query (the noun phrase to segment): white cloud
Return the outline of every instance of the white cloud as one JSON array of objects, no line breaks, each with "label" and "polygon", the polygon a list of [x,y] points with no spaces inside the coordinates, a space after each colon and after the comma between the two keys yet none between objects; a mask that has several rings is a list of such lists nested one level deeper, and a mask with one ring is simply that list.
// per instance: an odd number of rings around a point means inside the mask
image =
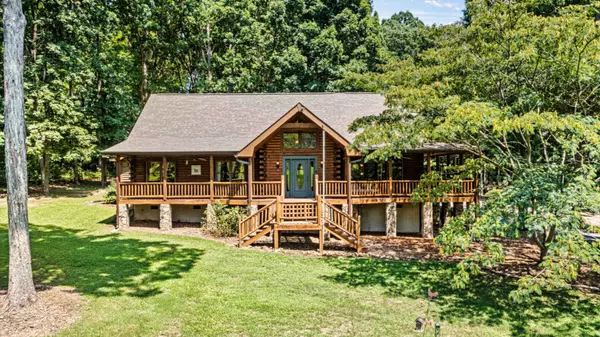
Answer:
[{"label": "white cloud", "polygon": [[457,8],[456,5],[450,2],[446,2],[435,0],[424,0],[425,3],[439,8],[451,8],[455,9]]}]

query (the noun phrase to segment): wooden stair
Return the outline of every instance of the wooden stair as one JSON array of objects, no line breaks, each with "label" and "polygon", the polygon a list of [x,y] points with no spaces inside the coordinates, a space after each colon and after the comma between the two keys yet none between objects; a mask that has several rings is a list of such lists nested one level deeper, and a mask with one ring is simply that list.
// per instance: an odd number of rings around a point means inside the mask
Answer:
[{"label": "wooden stair", "polygon": [[255,213],[239,222],[239,246],[244,247],[252,244],[269,233],[273,233],[273,243],[276,250],[279,246],[279,233],[290,231],[317,231],[319,235],[319,250],[323,252],[324,232],[328,231],[333,235],[358,251],[361,252],[360,237],[360,216],[356,220],[349,214],[324,201],[320,197],[316,200],[288,200],[284,202],[279,198],[265,206]]}]

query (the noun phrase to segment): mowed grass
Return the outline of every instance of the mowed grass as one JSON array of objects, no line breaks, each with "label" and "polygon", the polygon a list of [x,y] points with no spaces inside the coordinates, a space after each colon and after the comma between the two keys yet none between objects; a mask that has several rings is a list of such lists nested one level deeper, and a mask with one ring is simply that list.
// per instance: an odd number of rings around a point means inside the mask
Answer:
[{"label": "mowed grass", "polygon": [[[54,198],[31,200],[30,215],[33,264],[36,283],[72,286],[84,295],[87,304],[80,320],[59,335],[68,336],[398,336],[434,336],[431,327],[423,335],[412,332],[416,318],[425,314],[427,306],[426,292],[429,287],[440,293],[440,301],[432,305],[432,318],[442,323],[442,336],[600,336],[600,298],[569,291],[539,298],[528,304],[517,305],[508,301],[507,296],[515,284],[496,277],[478,278],[468,290],[456,291],[450,287],[454,268],[453,264],[385,261],[363,258],[314,258],[227,247],[223,244],[197,238],[136,232],[111,233],[115,209],[89,203],[101,197],[94,189],[83,188],[58,192]],[[7,287],[8,262],[6,204],[5,200],[0,203],[0,288]]]}]

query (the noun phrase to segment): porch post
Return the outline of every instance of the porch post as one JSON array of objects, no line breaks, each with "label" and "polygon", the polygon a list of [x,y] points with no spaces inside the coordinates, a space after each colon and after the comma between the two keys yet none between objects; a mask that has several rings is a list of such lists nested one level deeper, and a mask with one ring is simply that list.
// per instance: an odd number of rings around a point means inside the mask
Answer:
[{"label": "porch post", "polygon": [[161,204],[159,208],[160,214],[159,222],[159,226],[160,230],[171,230],[172,228],[172,206],[169,204]]},{"label": "porch post", "polygon": [[433,205],[431,201],[426,202],[422,203],[421,217],[422,229],[421,234],[423,238],[427,238],[429,239],[433,238]]},{"label": "porch post", "polygon": [[210,191],[210,198],[211,202],[213,201],[214,197],[214,186],[213,182],[214,178],[214,157],[211,155],[209,158],[209,172],[210,176],[209,181],[210,179],[210,185],[209,187]]},{"label": "porch post", "polygon": [[163,156],[162,161],[162,172],[163,192],[163,201],[166,201],[167,199],[167,161],[166,156]]},{"label": "porch post", "polygon": [[348,210],[348,214],[352,215],[352,184],[351,180],[352,178],[351,165],[350,158],[346,153],[346,158],[345,162],[346,170],[345,168],[346,173],[347,187],[347,198]]},{"label": "porch post", "polygon": [[[433,238],[433,206],[432,201],[429,197],[426,202],[422,203],[421,216],[421,225],[422,223],[421,233],[422,237],[430,239]],[[431,154],[427,152],[427,173],[431,173]]]},{"label": "porch post", "polygon": [[429,153],[426,154],[427,162],[427,173],[431,173],[431,154]]},{"label": "porch post", "polygon": [[248,174],[247,189],[248,205],[250,206],[252,202],[253,194],[253,174],[254,176],[253,167],[253,158],[249,158],[248,163]]},{"label": "porch post", "polygon": [[120,192],[119,194],[121,179],[121,168],[120,155],[117,155],[116,160],[117,171],[116,184],[116,203],[119,204]]},{"label": "porch post", "polygon": [[396,237],[397,235],[397,207],[396,203],[392,202],[391,202],[387,204],[386,205],[386,236],[391,237]]},{"label": "porch post", "polygon": [[389,158],[388,161],[388,171],[389,189],[389,198],[390,198],[389,202],[391,203],[393,200],[393,178],[392,169],[393,167],[391,158]]}]

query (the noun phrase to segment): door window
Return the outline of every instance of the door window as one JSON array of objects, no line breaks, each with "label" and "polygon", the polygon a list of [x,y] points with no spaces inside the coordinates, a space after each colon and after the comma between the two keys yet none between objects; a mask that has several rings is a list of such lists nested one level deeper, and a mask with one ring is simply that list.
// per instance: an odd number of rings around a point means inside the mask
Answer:
[{"label": "door window", "polygon": [[302,164],[303,163],[299,163],[297,167],[296,176],[296,181],[298,189],[303,189],[304,185],[304,181],[305,177],[304,168]]}]

